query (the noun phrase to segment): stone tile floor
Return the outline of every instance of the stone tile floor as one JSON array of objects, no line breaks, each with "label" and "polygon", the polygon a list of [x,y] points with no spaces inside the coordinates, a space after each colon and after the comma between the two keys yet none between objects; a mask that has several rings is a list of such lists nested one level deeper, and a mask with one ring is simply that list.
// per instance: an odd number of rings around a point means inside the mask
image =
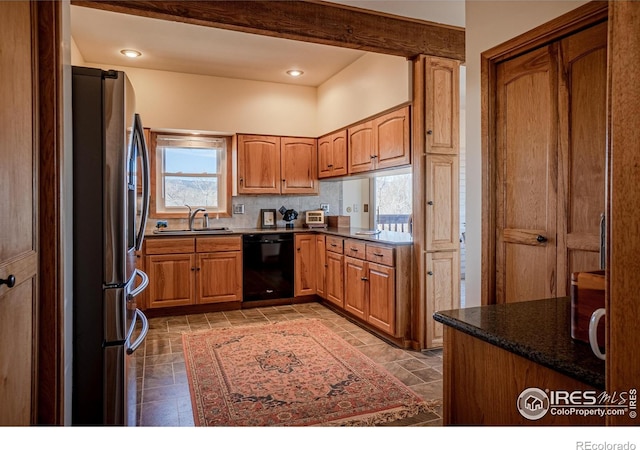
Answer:
[{"label": "stone tile floor", "polygon": [[[345,340],[385,368],[425,400],[442,400],[442,353],[440,349],[420,352],[401,349],[389,344],[319,303],[304,303],[306,304],[278,306],[201,314],[155,318],[150,319],[150,326],[143,352],[138,351],[137,361],[139,398],[138,413],[138,425],[167,427],[176,426],[194,426],[189,390],[182,347],[181,333],[185,332],[216,328],[238,326],[304,318],[319,318]],[[442,411],[440,405],[434,413],[429,413],[391,423],[392,426],[442,426]]]}]

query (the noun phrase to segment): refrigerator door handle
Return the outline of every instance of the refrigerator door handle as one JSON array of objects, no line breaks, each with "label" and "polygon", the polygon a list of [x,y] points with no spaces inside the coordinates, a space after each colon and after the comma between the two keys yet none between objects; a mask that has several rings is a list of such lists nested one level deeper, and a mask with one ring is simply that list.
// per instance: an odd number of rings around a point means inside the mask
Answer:
[{"label": "refrigerator door handle", "polygon": [[135,269],[135,274],[141,278],[142,280],[140,284],[133,290],[128,294],[128,299],[131,299],[135,297],[141,293],[147,287],[149,283],[149,279],[147,274],[139,269]]},{"label": "refrigerator door handle", "polygon": [[[136,309],[135,313],[136,317],[136,322],[139,317],[142,323],[142,329],[140,334],[137,339],[133,343],[133,344],[126,349],[127,356],[134,353],[142,343],[146,337],[149,327],[148,319],[140,309]],[[135,327],[135,320],[134,325]]]},{"label": "refrigerator door handle", "polygon": [[143,181],[142,185],[143,191],[143,202],[141,214],[140,228],[137,232],[135,250],[140,251],[141,250],[144,237],[144,233],[148,217],[149,202],[150,196],[150,168],[148,151],[144,137],[144,131],[139,114],[135,114],[134,123],[134,131],[140,144],[139,148],[142,154],[142,167]]}]

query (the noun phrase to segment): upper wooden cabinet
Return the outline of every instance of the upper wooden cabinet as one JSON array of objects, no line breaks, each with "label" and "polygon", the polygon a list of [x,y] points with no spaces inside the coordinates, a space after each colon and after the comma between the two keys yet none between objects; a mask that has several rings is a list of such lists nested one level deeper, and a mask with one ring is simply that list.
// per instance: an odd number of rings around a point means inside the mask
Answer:
[{"label": "upper wooden cabinet", "polygon": [[425,95],[429,102],[425,112],[426,140],[426,153],[459,154],[459,110],[460,106],[459,91],[459,80],[460,66],[458,61],[439,58],[427,58],[425,62]]},{"label": "upper wooden cabinet", "polygon": [[396,167],[410,164],[411,160],[409,107],[405,106],[365,122],[348,128],[348,138],[349,172],[351,174],[386,168]]},{"label": "upper wooden cabinet", "polygon": [[307,194],[318,193],[317,160],[317,140],[312,138],[293,138],[283,137],[281,140],[281,173],[282,181],[280,193],[285,194]]},{"label": "upper wooden cabinet", "polygon": [[318,177],[322,178],[346,175],[348,162],[347,149],[347,130],[346,129],[327,135],[323,136],[318,139]]},{"label": "upper wooden cabinet", "polygon": [[316,194],[318,190],[317,165],[317,140],[313,138],[302,138],[250,135],[238,135],[238,194]]}]

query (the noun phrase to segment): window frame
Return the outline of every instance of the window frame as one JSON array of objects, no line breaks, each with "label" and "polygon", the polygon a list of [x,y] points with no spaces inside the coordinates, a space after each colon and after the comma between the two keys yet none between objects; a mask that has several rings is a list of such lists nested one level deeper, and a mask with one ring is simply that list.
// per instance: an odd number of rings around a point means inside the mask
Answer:
[{"label": "window frame", "polygon": [[[158,179],[158,159],[157,136],[173,136],[189,138],[196,137],[191,133],[186,133],[155,131],[150,131],[149,136],[148,148],[150,164],[150,195],[149,218],[187,218],[188,211],[185,207],[185,212],[172,212],[158,211],[159,195],[157,183]],[[197,137],[223,139],[226,141],[225,158],[226,163],[221,166],[225,171],[226,182],[221,184],[226,187],[226,209],[223,211],[208,211],[211,213],[217,214],[219,218],[231,217],[232,201],[232,182],[233,174],[232,169],[233,143],[232,136],[224,135],[200,134]]]}]

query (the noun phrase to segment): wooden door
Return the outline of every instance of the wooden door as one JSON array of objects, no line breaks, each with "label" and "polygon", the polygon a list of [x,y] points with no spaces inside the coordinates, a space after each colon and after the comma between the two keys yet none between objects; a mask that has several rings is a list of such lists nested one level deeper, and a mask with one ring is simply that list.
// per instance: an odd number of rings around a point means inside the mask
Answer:
[{"label": "wooden door", "polygon": [[427,305],[427,329],[426,344],[427,348],[439,347],[443,345],[443,341],[444,329],[443,325],[433,320],[433,314],[437,311],[442,311],[460,308],[460,269],[459,252],[454,251],[452,252],[433,252],[427,253],[427,259],[426,264],[427,272],[426,277]]},{"label": "wooden door", "polygon": [[281,140],[281,175],[282,179],[281,194],[318,194],[317,158],[317,140],[313,138],[295,138],[283,137]]},{"label": "wooden door", "polygon": [[327,273],[326,282],[326,299],[339,307],[344,308],[344,292],[345,288],[344,277],[344,255],[328,251],[326,254]]},{"label": "wooden door", "polygon": [[560,157],[558,217],[558,296],[569,295],[571,272],[599,270],[600,266],[600,218],[605,212],[605,188],[607,104],[606,100],[607,84],[607,23],[605,22],[564,39],[560,43],[559,61],[561,77],[559,81],[560,141]]},{"label": "wooden door", "polygon": [[427,176],[426,185],[426,243],[427,251],[458,249],[460,240],[459,233],[459,172],[458,157],[451,155],[443,155],[427,154],[426,161],[426,172]]},{"label": "wooden door", "polygon": [[376,153],[374,147],[374,136],[373,121],[368,121],[361,124],[348,128],[348,155],[349,165],[348,169],[349,174],[358,173],[375,169],[375,159]]},{"label": "wooden door", "polygon": [[374,120],[374,147],[376,151],[376,164],[375,168],[380,169],[385,168],[396,167],[410,164],[411,160],[410,135],[410,124],[409,107],[407,106],[391,112],[379,117]]},{"label": "wooden door", "polygon": [[150,308],[157,308],[188,305],[193,304],[195,299],[195,277],[196,263],[194,254],[167,254],[165,255],[151,255],[147,256],[145,265],[149,279],[148,294],[148,303]]},{"label": "wooden door", "polygon": [[367,322],[384,332],[390,335],[395,335],[395,268],[373,263],[368,263],[368,276],[367,274],[369,288],[368,297]]},{"label": "wooden door", "polygon": [[196,303],[216,303],[242,300],[242,254],[238,251],[224,252],[203,253],[197,254],[196,276],[197,292]]},{"label": "wooden door", "polygon": [[326,288],[327,284],[326,280],[327,276],[326,249],[325,235],[319,234],[315,236],[316,244],[315,252],[316,256],[316,292],[319,297],[326,298]]},{"label": "wooden door", "polygon": [[555,297],[557,292],[556,247],[557,171],[557,146],[558,126],[556,69],[551,46],[547,46],[500,64],[497,69],[496,108],[497,113],[496,132],[496,299],[498,303]]},{"label": "wooden door", "polygon": [[362,260],[345,256],[344,261],[344,278],[345,284],[344,307],[346,311],[361,319],[366,320],[366,301],[368,286],[366,275],[366,263]]},{"label": "wooden door", "polygon": [[238,194],[279,194],[281,182],[280,149],[280,138],[273,136],[238,135]]},{"label": "wooden door", "polygon": [[332,176],[333,161],[332,148],[332,135],[329,135],[318,138],[318,178],[324,178]]},{"label": "wooden door", "polygon": [[[37,287],[38,277],[37,204],[37,150],[38,140],[34,74],[35,48],[31,4],[24,2],[0,2],[0,77],[3,81],[0,85],[0,161],[0,259],[0,278],[10,283],[0,285],[0,381],[0,425],[24,426],[36,423],[36,399],[34,394],[37,381],[35,363],[37,354],[36,339],[38,302]],[[16,279],[14,283],[9,282],[12,276]]]},{"label": "wooden door", "polygon": [[316,276],[315,263],[316,259],[315,250],[316,243],[314,234],[296,234],[294,240],[295,249],[294,288],[294,295],[296,296],[316,294]]}]

